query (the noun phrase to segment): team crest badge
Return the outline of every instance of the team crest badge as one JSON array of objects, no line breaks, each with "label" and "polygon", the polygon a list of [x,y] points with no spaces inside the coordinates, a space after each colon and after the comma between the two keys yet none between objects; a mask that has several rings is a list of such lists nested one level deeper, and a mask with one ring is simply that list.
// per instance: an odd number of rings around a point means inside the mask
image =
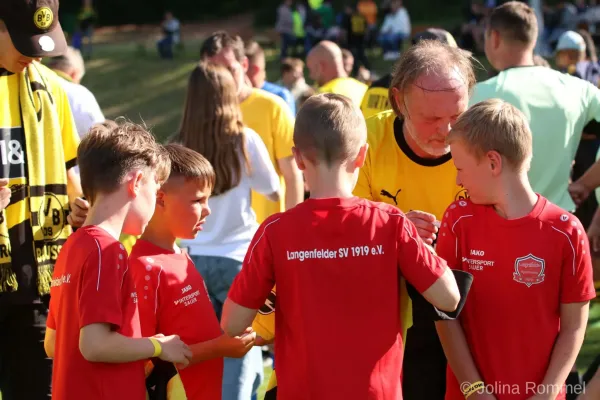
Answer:
[{"label": "team crest badge", "polygon": [[528,287],[531,287],[532,285],[542,283],[545,277],[545,261],[531,254],[515,259],[515,270],[513,276],[513,278],[516,282],[524,284]]}]

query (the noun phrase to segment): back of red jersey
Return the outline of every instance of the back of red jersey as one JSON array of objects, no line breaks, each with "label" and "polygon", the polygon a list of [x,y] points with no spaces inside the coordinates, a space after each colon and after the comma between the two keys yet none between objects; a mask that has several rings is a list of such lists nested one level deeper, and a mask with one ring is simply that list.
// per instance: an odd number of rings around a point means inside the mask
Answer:
[{"label": "back of red jersey", "polygon": [[143,362],[121,363],[123,364],[90,362],[84,359],[79,349],[79,341],[80,329],[90,324],[101,323],[110,324],[117,332],[129,337],[141,337],[139,317],[137,307],[137,296],[128,268],[127,253],[120,243],[99,227],[89,226],[80,229],[67,240],[58,257],[52,281],[50,309],[47,325],[50,329],[56,330],[56,335],[52,390],[54,399],[100,399],[113,400],[119,398],[141,400],[145,398],[144,371]]},{"label": "back of red jersey", "polygon": [[[543,381],[554,344],[559,331],[561,303],[586,302],[595,296],[588,242],[585,232],[576,217],[554,205],[540,196],[533,210],[525,217],[513,220],[504,219],[490,206],[475,205],[469,199],[453,203],[448,209],[443,220],[436,249],[439,255],[447,260],[450,267],[473,273],[474,279],[460,319],[473,357],[485,384],[497,387],[496,399],[527,399],[535,394],[526,386]],[[452,374],[448,379],[447,399],[464,399],[456,380]]]},{"label": "back of red jersey", "polygon": [[278,393],[287,399],[323,398],[332,399],[401,399],[402,340],[399,313],[399,279],[402,273],[419,291],[424,291],[443,274],[446,265],[429,251],[419,238],[415,228],[397,208],[356,198],[337,199],[311,199],[284,213],[272,216],[262,224],[251,244],[242,269],[228,296],[236,303],[249,308],[259,309],[276,282],[277,287],[275,355],[278,374]]}]

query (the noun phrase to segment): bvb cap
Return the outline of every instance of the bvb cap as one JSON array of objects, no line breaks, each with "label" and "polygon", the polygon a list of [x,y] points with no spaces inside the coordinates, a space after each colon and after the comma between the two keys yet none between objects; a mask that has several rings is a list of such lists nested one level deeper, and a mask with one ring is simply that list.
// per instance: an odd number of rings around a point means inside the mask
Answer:
[{"label": "bvb cap", "polygon": [[57,56],[62,54],[66,48],[66,40],[58,19],[59,0],[0,0],[0,18],[4,23],[15,48],[23,55],[32,58]]}]

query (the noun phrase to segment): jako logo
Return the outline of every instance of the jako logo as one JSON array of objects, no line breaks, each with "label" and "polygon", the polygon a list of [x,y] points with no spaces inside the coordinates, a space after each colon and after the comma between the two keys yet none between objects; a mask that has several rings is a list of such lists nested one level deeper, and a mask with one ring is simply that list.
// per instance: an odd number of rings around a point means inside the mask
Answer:
[{"label": "jako logo", "polygon": [[484,256],[484,251],[480,250],[472,250],[474,249],[470,250],[470,255],[477,256]]}]

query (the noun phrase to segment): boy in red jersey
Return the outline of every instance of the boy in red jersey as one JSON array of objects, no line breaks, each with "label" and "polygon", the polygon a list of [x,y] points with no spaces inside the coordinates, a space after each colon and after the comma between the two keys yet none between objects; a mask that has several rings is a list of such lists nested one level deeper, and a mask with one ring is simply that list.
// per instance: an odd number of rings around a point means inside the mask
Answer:
[{"label": "boy in red jersey", "polygon": [[250,325],[276,282],[277,286],[277,305],[275,353],[278,376],[278,395],[285,399],[373,400],[378,399],[401,400],[402,330],[399,315],[399,279],[402,274],[427,300],[440,309],[453,311],[459,302],[459,292],[453,275],[444,261],[434,255],[421,240],[414,225],[395,207],[354,197],[352,193],[367,150],[365,121],[358,108],[346,97],[334,94],[320,94],[307,100],[298,113],[294,132],[295,158],[311,189],[310,199],[283,213],[275,214],[264,222],[255,235],[241,271],[234,282],[223,310],[222,327],[231,336],[240,334]]},{"label": "boy in red jersey", "polygon": [[133,277],[139,294],[139,309],[143,336],[152,336],[159,332],[180,335],[184,342],[189,344],[193,354],[190,366],[179,373],[189,400],[221,400],[224,357],[242,357],[251,349],[255,341],[256,334],[250,330],[241,337],[230,338],[222,333],[203,280],[190,259],[176,244],[176,239],[193,239],[200,230],[209,213],[208,200],[215,182],[215,173],[211,165],[202,155],[181,145],[171,144],[165,146],[171,163],[171,172],[168,180],[158,192],[156,210],[148,226],[133,248],[130,258]]},{"label": "boy in red jersey", "polygon": [[142,361],[157,356],[166,361],[187,364],[191,352],[178,336],[141,338],[136,291],[128,267],[127,253],[117,240],[122,231],[135,235],[141,233],[152,215],[159,183],[168,177],[169,160],[152,135],[139,126],[131,123],[118,124],[108,122],[94,128],[79,145],[78,154],[83,191],[91,206],[84,226],[68,238],[59,255],[53,275],[50,308],[44,345],[48,356],[54,359],[52,388],[53,398],[64,400],[96,399],[101,400],[146,400],[144,365]]},{"label": "boy in red jersey", "polygon": [[[459,117],[448,137],[454,163],[458,171],[457,180],[469,193],[470,199],[457,201],[448,208],[443,219],[436,250],[454,268],[470,272],[474,277],[469,296],[458,320],[437,322],[438,330],[449,364],[446,399],[454,400],[473,399],[523,400],[528,399],[565,399],[564,383],[574,363],[583,341],[588,315],[589,300],[595,297],[588,241],[585,232],[577,218],[534,192],[529,183],[527,174],[532,154],[532,138],[528,122],[522,112],[503,100],[491,99],[477,104]],[[572,391],[582,388],[565,388]]]}]

